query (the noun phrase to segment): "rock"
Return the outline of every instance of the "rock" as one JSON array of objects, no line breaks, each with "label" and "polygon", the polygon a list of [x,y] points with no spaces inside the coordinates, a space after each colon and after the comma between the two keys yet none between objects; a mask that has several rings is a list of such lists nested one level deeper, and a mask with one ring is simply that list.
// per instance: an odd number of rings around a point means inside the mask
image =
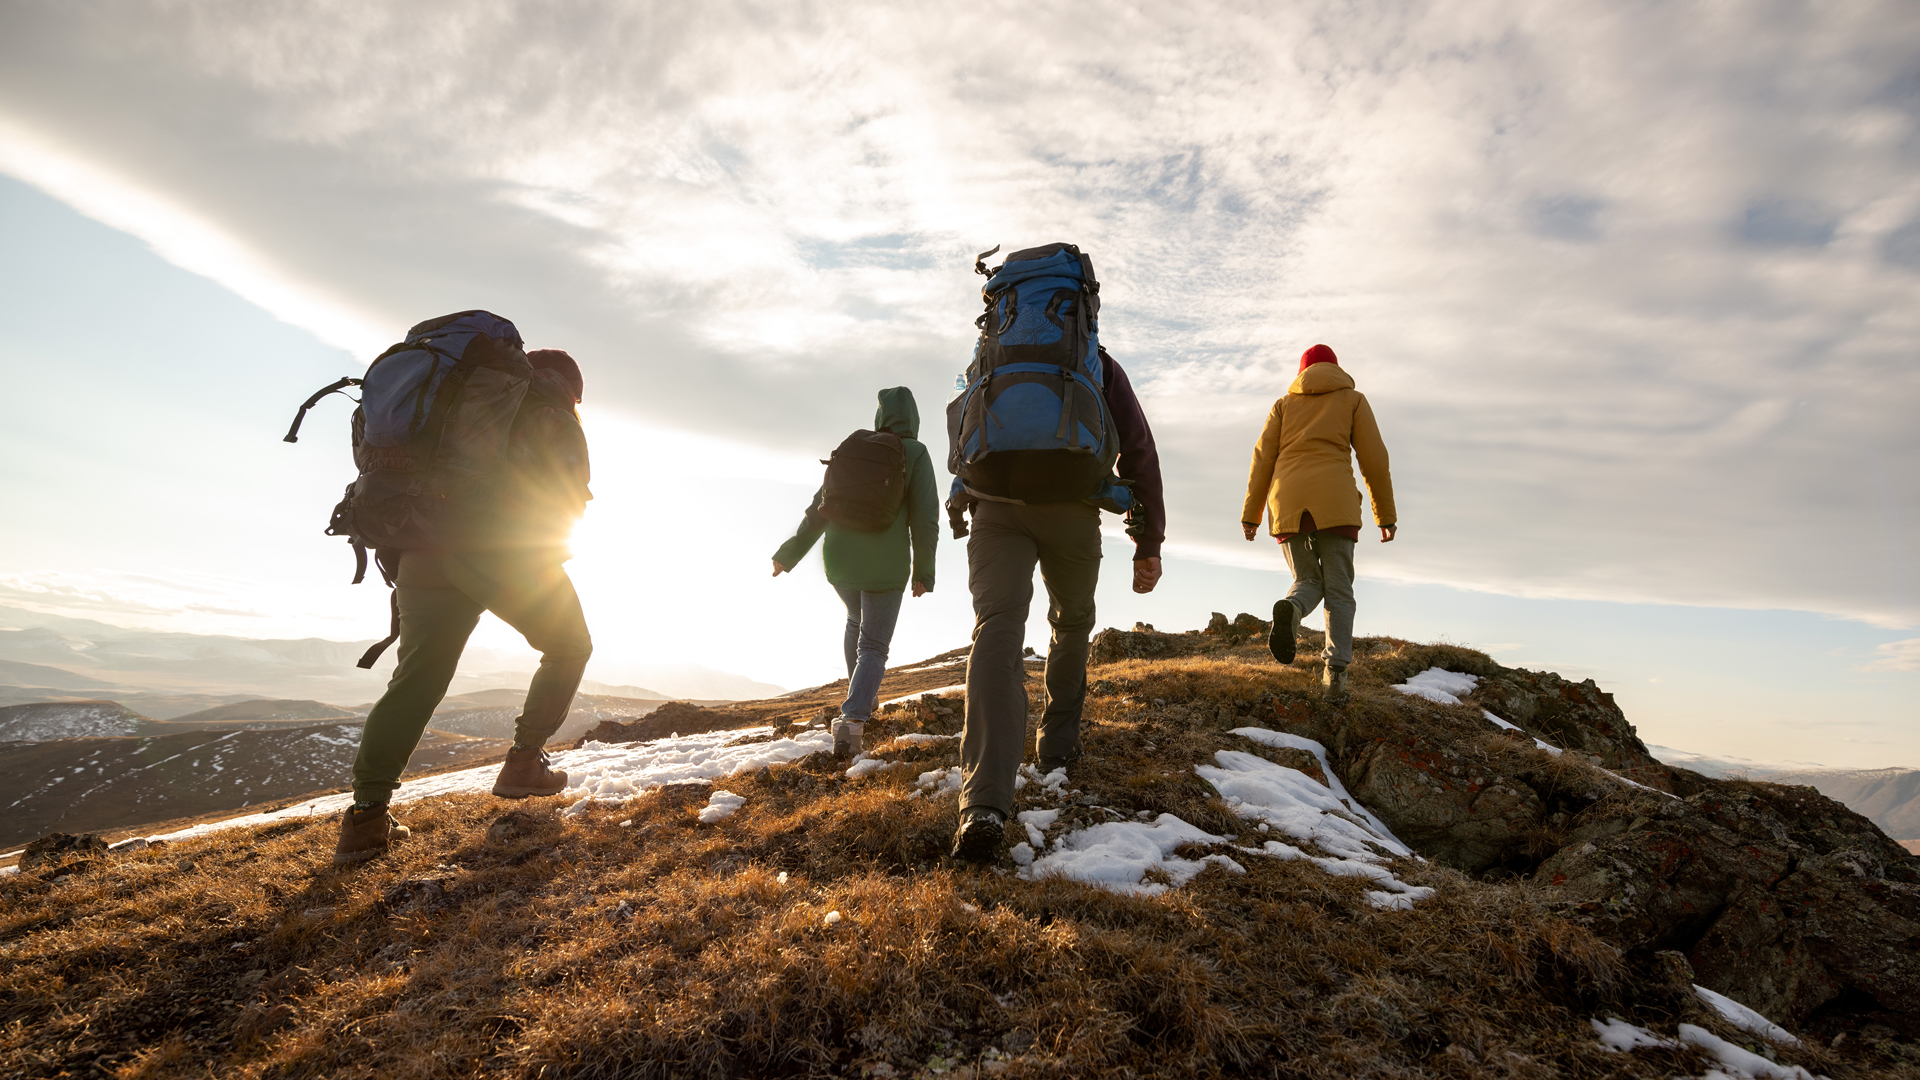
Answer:
[{"label": "rock", "polygon": [[1497,675],[1483,676],[1469,700],[1554,746],[1594,756],[1602,766],[1645,785],[1665,791],[1673,791],[1672,769],[1653,758],[1609,693],[1602,692],[1591,679],[1576,684],[1554,673],[1502,668]]},{"label": "rock", "polygon": [[[1089,664],[1105,664],[1127,659],[1144,659],[1163,658],[1197,651],[1200,635],[1175,635],[1159,633],[1150,629],[1129,631],[1108,628],[1095,635],[1089,647]],[[1182,636],[1193,638],[1194,642],[1182,642]]]},{"label": "rock", "polygon": [[89,862],[103,856],[109,849],[104,839],[94,834],[69,834],[56,832],[29,843],[19,859],[18,866],[22,873],[48,868],[59,868],[69,864]]},{"label": "rock", "polygon": [[1701,985],[1725,993],[1777,1021],[1810,1026],[1822,1036],[1864,1023],[1879,1023],[1910,1037],[1920,1034],[1920,864],[1863,817],[1810,789],[1739,781],[1709,781],[1710,788],[1683,800],[1643,793],[1624,806],[1602,805],[1574,821],[1568,845],[1541,864],[1535,878],[1570,901],[1577,917],[1629,952],[1664,949],[1683,952]]},{"label": "rock", "polygon": [[603,720],[583,735],[582,740],[606,743],[626,743],[652,740],[677,734],[686,735],[753,726],[761,721],[755,716],[697,706],[688,702],[674,701],[665,704],[642,718]]},{"label": "rock", "polygon": [[526,811],[514,810],[499,816],[489,827],[487,837],[489,843],[505,846],[553,829],[555,824]]},{"label": "rock", "polygon": [[1213,612],[1209,624],[1201,633],[1207,636],[1219,638],[1229,644],[1239,644],[1255,638],[1265,639],[1270,623],[1247,613],[1239,613],[1230,622],[1223,613]]}]

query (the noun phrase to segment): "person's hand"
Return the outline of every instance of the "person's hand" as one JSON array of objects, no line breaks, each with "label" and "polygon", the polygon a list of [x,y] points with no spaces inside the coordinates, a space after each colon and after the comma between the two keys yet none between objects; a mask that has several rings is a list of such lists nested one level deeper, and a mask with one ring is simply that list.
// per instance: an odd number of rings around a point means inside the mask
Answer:
[{"label": "person's hand", "polygon": [[912,582],[912,595],[917,598],[931,592],[932,588],[917,580]]},{"label": "person's hand", "polygon": [[771,576],[776,577],[783,573],[787,572],[790,568],[779,563],[777,560],[772,560],[773,571]]},{"label": "person's hand", "polygon": [[1255,540],[1258,529],[1258,523],[1252,523],[1242,522],[1243,533],[1247,541],[1251,542]]},{"label": "person's hand", "polygon": [[1156,557],[1141,559],[1134,559],[1133,591],[1143,594],[1152,592],[1162,575],[1161,559]]},{"label": "person's hand", "polygon": [[1381,538],[1381,543],[1391,542],[1394,538],[1397,531],[1397,524],[1380,526]]}]

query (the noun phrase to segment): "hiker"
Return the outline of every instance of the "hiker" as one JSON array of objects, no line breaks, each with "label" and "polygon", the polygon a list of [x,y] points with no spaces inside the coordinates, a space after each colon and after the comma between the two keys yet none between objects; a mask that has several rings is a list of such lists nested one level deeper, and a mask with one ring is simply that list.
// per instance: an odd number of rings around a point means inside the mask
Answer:
[{"label": "hiker", "polygon": [[1089,257],[1070,244],[1055,244],[1012,253],[991,273],[978,256],[975,271],[988,276],[981,336],[961,394],[949,405],[950,470],[956,474],[948,509],[956,537],[968,535],[969,582],[976,619],[967,669],[959,820],[950,854],[962,862],[987,863],[999,854],[1025,749],[1028,711],[1023,650],[1036,562],[1048,594],[1051,633],[1044,678],[1046,701],[1034,750],[1043,774],[1067,767],[1083,753],[1080,726],[1102,548],[1099,511],[1124,512],[1134,545],[1132,589],[1149,594],[1160,579],[1166,515],[1154,438],[1125,372],[1097,342],[1098,286]]},{"label": "hiker", "polygon": [[823,483],[806,510],[797,531],[773,554],[773,577],[792,570],[825,532],[823,559],[826,576],[847,609],[843,647],[849,682],[847,694],[831,727],[835,755],[848,759],[862,753],[864,726],[874,711],[905,589],[910,583],[915,598],[934,590],[939,498],[929,451],[917,438],[920,420],[914,396],[906,386],[880,390],[873,431],[855,431],[833,454]]},{"label": "hiker", "polygon": [[[367,716],[353,769],[354,805],[343,815],[335,865],[370,859],[410,833],[389,814],[388,805],[413,750],[447,689],[469,636],[483,611],[492,611],[543,654],[516,722],[514,741],[491,791],[505,798],[556,795],[566,787],[567,773],[552,768],[543,746],[565,720],[593,647],[579,600],[564,567],[569,533],[590,498],[587,447],[575,407],[582,399],[582,377],[575,361],[560,349],[523,353],[513,324],[483,311],[423,323],[369,368],[356,421],[356,454],[363,472],[335,517],[357,546],[374,539],[378,564],[392,585],[399,661],[386,690]],[[382,470],[416,468],[415,490],[445,486],[447,509],[431,531],[383,532],[392,521],[362,509],[400,501],[410,489],[378,482]],[[452,392],[427,393],[445,379],[396,387],[403,400],[391,411],[379,368],[393,363],[394,379],[413,365],[439,360],[447,372],[468,371]],[[390,412],[406,421],[411,401],[412,418],[390,439],[385,458],[375,440]],[[419,471],[422,462],[461,462],[465,472],[443,464],[436,471]],[[369,668],[384,643],[362,658]]]},{"label": "hiker", "polygon": [[1331,698],[1346,695],[1346,671],[1352,657],[1354,553],[1362,525],[1360,498],[1349,459],[1357,456],[1382,543],[1393,541],[1397,528],[1387,451],[1369,404],[1329,347],[1318,343],[1303,353],[1297,378],[1272,407],[1253,452],[1241,522],[1245,539],[1254,540],[1264,508],[1270,531],[1281,545],[1295,580],[1287,596],[1275,602],[1268,644],[1273,657],[1282,664],[1293,662],[1300,620],[1323,602],[1327,609],[1322,683]]}]

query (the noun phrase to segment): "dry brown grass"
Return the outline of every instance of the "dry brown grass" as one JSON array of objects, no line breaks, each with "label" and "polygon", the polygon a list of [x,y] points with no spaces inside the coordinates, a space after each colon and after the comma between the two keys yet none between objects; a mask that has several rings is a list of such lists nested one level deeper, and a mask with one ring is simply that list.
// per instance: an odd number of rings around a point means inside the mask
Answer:
[{"label": "dry brown grass", "polygon": [[[948,866],[941,857],[955,818],[953,801],[905,797],[918,768],[849,783],[831,759],[822,756],[725,781],[747,805],[716,826],[696,822],[706,788],[671,788],[567,821],[553,807],[466,796],[404,807],[413,841],[360,868],[331,867],[332,822],[224,834],[103,861],[53,880],[20,876],[0,881],[0,1071],[9,1076],[232,1077],[710,1077],[783,1075],[1454,1077],[1654,1077],[1705,1070],[1692,1052],[1608,1054],[1595,1043],[1587,1018],[1615,1014],[1670,1028],[1676,1018],[1711,1025],[1679,987],[1631,967],[1589,931],[1558,918],[1528,885],[1481,883],[1430,865],[1402,863],[1401,878],[1439,891],[1409,912],[1374,911],[1357,880],[1332,878],[1309,864],[1243,856],[1244,876],[1211,867],[1187,886],[1154,899]],[[1107,666],[1094,672],[1088,759],[1074,771],[1086,821],[1149,809],[1227,834],[1239,823],[1191,770],[1221,747],[1266,753],[1225,729],[1319,707],[1312,671],[1261,664],[1252,649]],[[1390,691],[1356,664],[1354,708],[1427,707]],[[1809,1050],[1794,1059],[1835,1077],[1865,1075],[1861,1061]],[[958,760],[952,742],[888,752],[928,770]],[[895,708],[868,728],[875,740],[917,727],[929,710]],[[530,815],[509,840],[488,841],[489,826],[512,808]],[[1486,753],[1537,753],[1505,742]],[[1383,662],[1417,662],[1387,649]]]}]

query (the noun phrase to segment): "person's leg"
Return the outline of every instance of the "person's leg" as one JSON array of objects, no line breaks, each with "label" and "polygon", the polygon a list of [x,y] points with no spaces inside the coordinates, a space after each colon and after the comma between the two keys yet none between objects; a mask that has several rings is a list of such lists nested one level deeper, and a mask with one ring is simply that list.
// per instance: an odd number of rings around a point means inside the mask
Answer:
[{"label": "person's leg", "polygon": [[1050,643],[1045,670],[1046,702],[1036,742],[1036,755],[1043,763],[1058,767],[1081,753],[1081,723],[1085,692],[1089,640],[1095,621],[1095,594],[1102,556],[1098,509],[1081,502],[1021,508],[1038,540],[1038,561],[1049,598]]},{"label": "person's leg", "polygon": [[869,720],[876,703],[904,595],[904,589],[879,592],[862,592],[858,594],[861,614],[858,637],[857,662],[851,676],[848,693],[841,709],[842,717],[861,722]]},{"label": "person's leg", "polygon": [[853,676],[857,665],[862,616],[862,593],[858,590],[833,586],[846,608],[846,618],[843,633],[843,652],[849,681]]},{"label": "person's leg", "polygon": [[384,694],[369,713],[353,767],[353,788],[357,804],[387,804],[399,784],[401,775],[433,713],[443,699],[465,645],[481,614],[482,606],[453,585],[443,573],[442,557],[416,552],[401,556],[396,591],[400,620],[397,666]]},{"label": "person's leg", "polygon": [[1294,580],[1286,598],[1294,607],[1296,620],[1311,613],[1324,597],[1324,585],[1318,556],[1311,539],[1314,534],[1295,534],[1282,547]]},{"label": "person's leg", "polygon": [[446,558],[448,580],[520,633],[542,656],[515,727],[516,749],[538,749],[564,724],[593,648],[578,596],[560,561],[547,553],[500,553],[471,553]]},{"label": "person's leg", "polygon": [[1329,665],[1342,670],[1351,662],[1353,622],[1357,606],[1353,587],[1355,542],[1334,534],[1314,533],[1313,544],[1321,571],[1326,610],[1326,643],[1323,654]]},{"label": "person's leg", "polygon": [[1022,656],[1025,625],[1033,593],[1033,573],[1039,549],[1011,504],[984,501],[976,505],[968,545],[969,583],[976,619],[966,677],[967,691],[961,749],[963,776],[959,801],[963,812],[977,807],[991,809],[1003,817],[1011,815],[1015,778],[1025,750],[1028,702]]}]

